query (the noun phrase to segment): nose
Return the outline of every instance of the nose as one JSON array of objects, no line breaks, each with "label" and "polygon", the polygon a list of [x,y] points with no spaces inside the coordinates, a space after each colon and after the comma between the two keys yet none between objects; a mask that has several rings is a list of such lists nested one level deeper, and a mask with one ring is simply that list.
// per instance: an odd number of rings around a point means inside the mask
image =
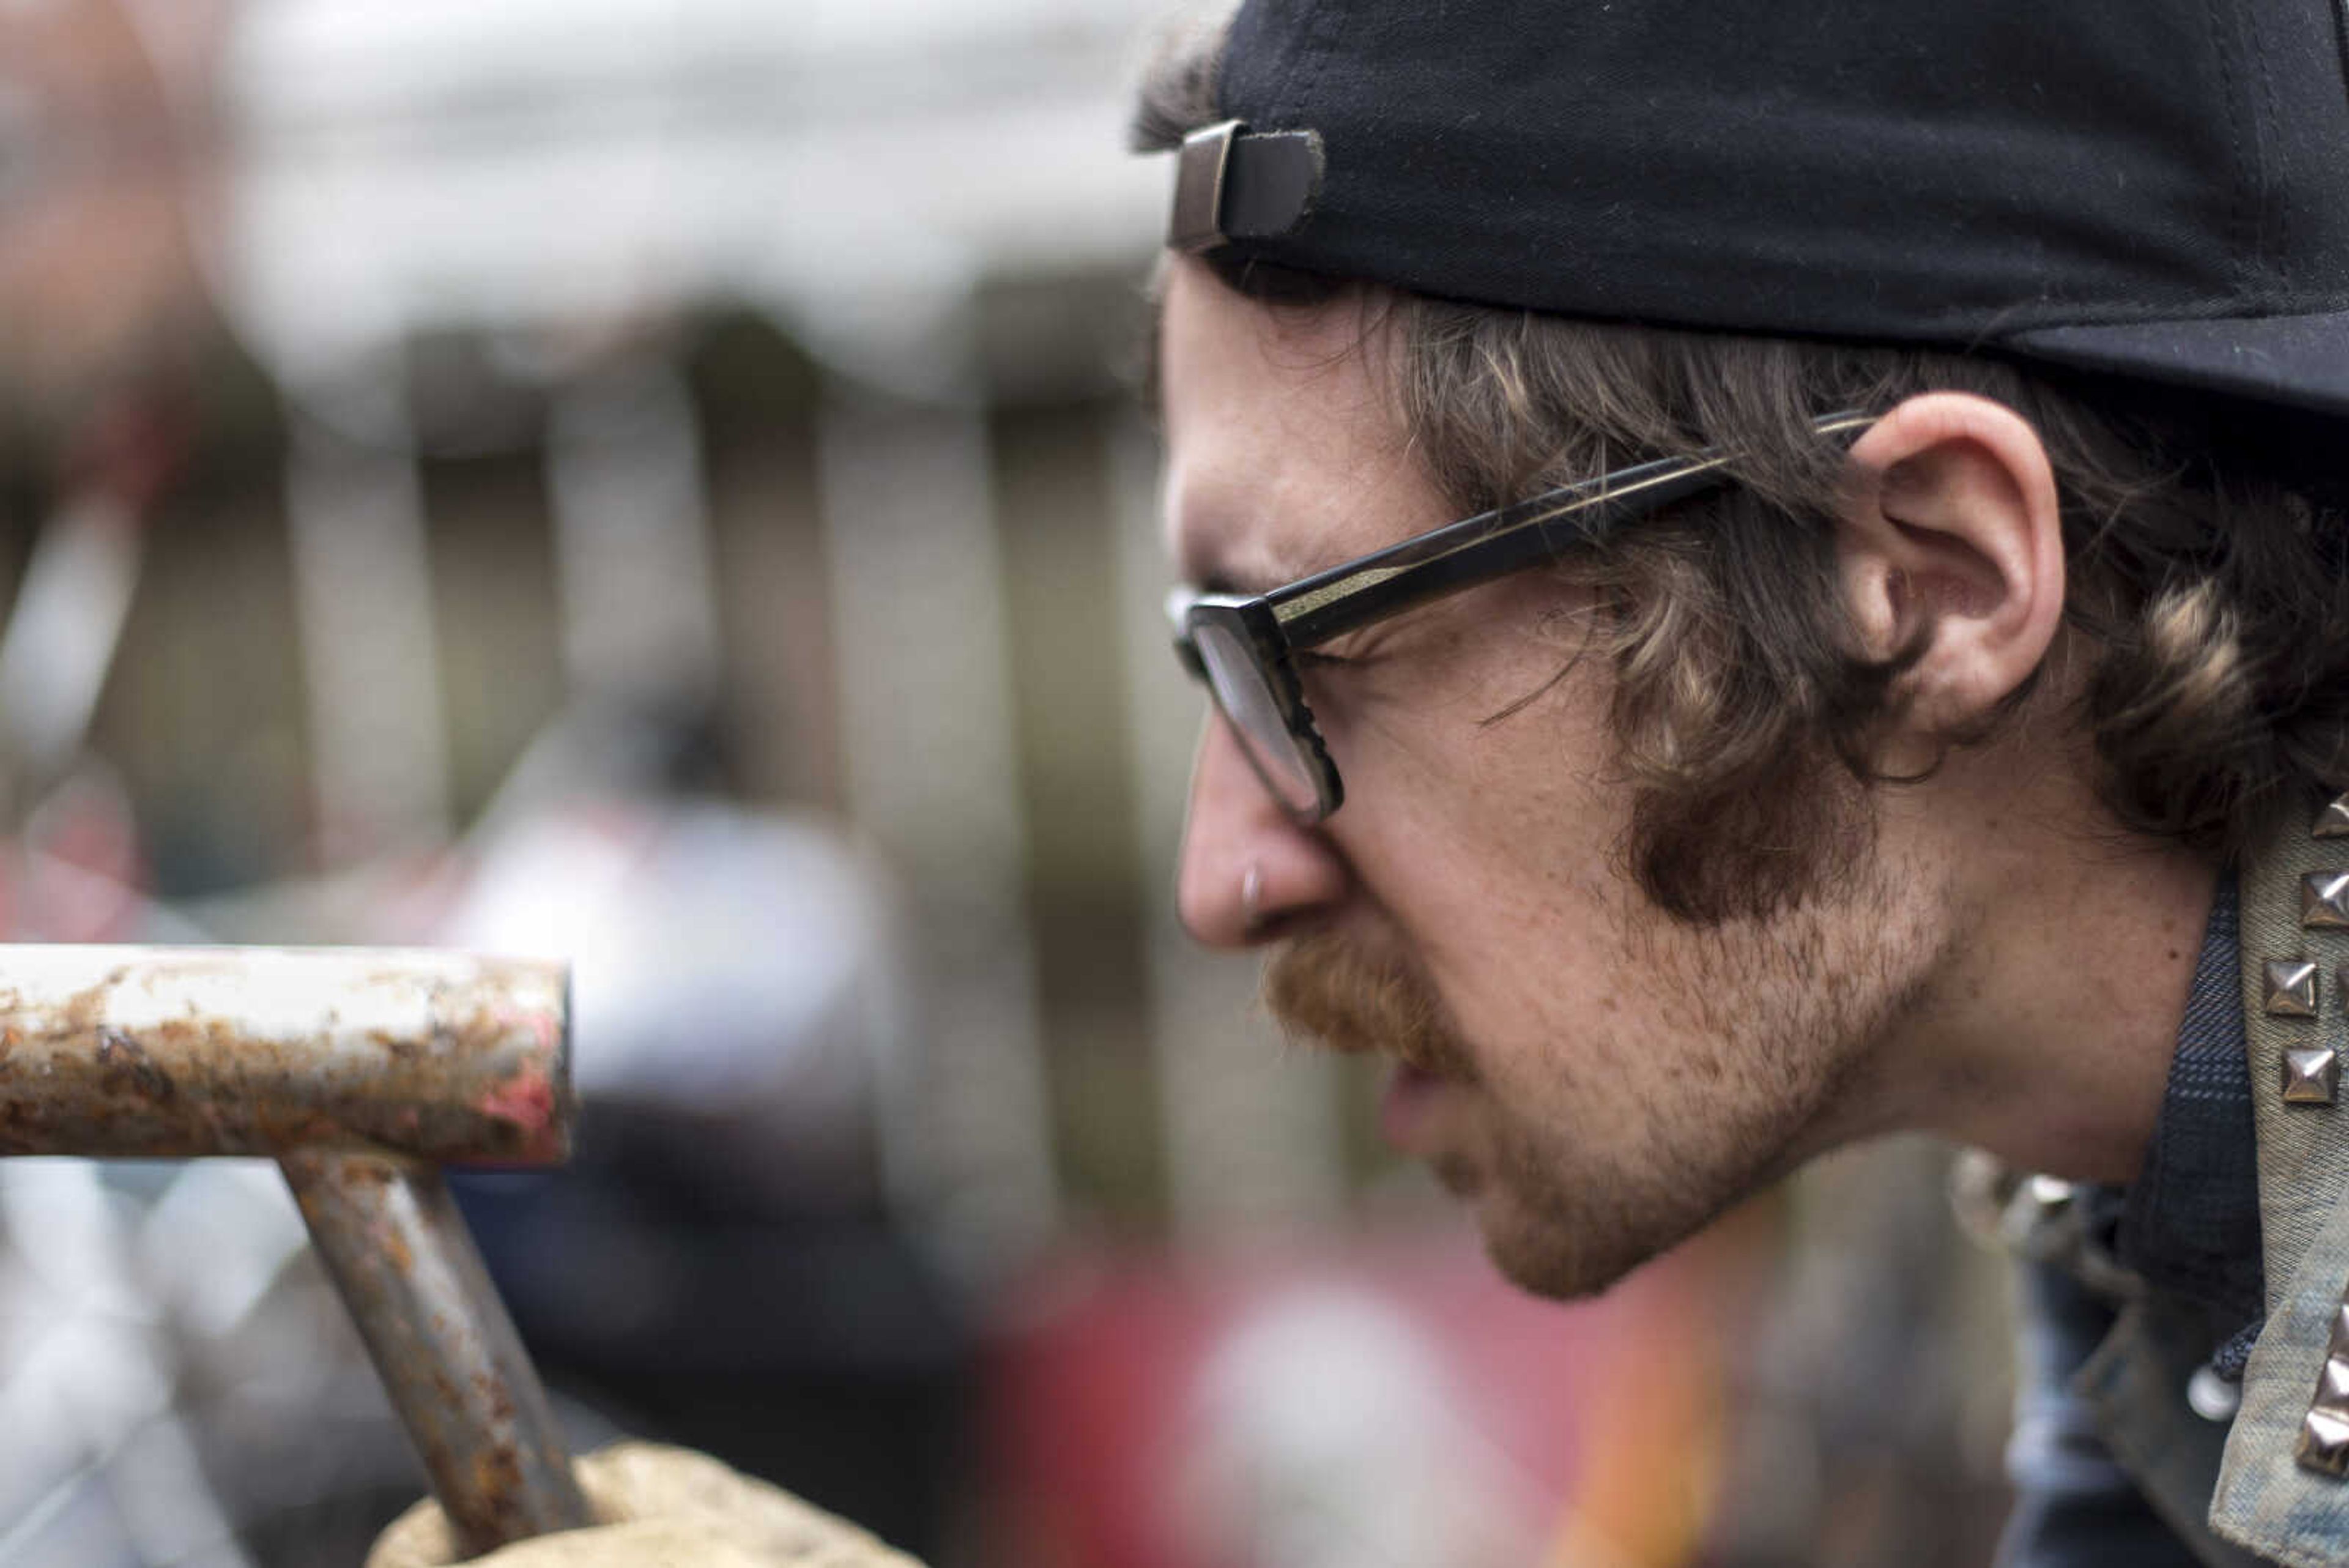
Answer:
[{"label": "nose", "polygon": [[1242,950],[1340,902],[1350,881],[1347,864],[1321,829],[1299,826],[1285,811],[1253,770],[1226,719],[1210,710],[1195,763],[1176,887],[1180,921],[1194,939],[1211,948]]}]

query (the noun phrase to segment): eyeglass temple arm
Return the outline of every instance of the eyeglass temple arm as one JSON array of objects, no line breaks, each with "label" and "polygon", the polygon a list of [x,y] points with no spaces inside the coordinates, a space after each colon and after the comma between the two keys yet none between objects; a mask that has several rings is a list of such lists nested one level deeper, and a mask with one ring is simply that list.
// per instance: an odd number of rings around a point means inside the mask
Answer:
[{"label": "eyeglass temple arm", "polygon": [[[1490,581],[1578,545],[1598,544],[1621,525],[1731,482],[1728,455],[1715,452],[1661,460],[1537,495],[1416,537],[1266,596],[1288,648],[1306,649],[1418,603]],[[1826,437],[1854,433],[1873,422],[1873,415],[1846,410],[1813,421],[1814,433]]]},{"label": "eyeglass temple arm", "polygon": [[1617,489],[1562,496],[1554,492],[1413,540],[1340,569],[1327,581],[1308,579],[1267,598],[1288,645],[1294,649],[1314,647],[1423,601],[1494,580],[1579,544],[1596,543],[1622,524],[1726,483],[1717,466],[1664,476],[1627,493],[1619,485],[1633,474],[1617,475]]}]

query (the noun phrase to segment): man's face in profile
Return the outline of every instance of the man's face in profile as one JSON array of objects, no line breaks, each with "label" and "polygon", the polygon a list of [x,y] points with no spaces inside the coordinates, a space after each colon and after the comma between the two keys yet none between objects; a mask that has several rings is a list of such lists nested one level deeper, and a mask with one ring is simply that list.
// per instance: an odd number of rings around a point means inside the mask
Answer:
[{"label": "man's face in profile", "polygon": [[[1630,793],[1610,769],[1609,678],[1601,659],[1578,658],[1590,606],[1565,574],[1537,569],[1448,598],[1354,634],[1299,660],[1299,677],[1346,789],[1344,807],[1316,827],[1299,826],[1265,790],[1222,719],[1210,718],[1196,759],[1178,895],[1185,926],[1211,946],[1268,948],[1268,1001],[1287,1027],[1340,1050],[1384,1053],[1397,1063],[1381,1117],[1390,1141],[1429,1164],[1470,1207],[1499,1266],[1528,1289],[1565,1296],[1599,1290],[1806,1155],[1881,1126],[1899,1094],[1868,1083],[1872,1048],[1904,1023],[1948,916],[1889,834],[1837,888],[1780,917],[1698,928],[1667,919],[1619,865]],[[1413,462],[1394,403],[1387,342],[1359,299],[1277,308],[1241,297],[1195,260],[1169,267],[1160,347],[1167,449],[1165,528],[1178,575],[1201,587],[1257,593],[1453,520],[1456,513]]]}]

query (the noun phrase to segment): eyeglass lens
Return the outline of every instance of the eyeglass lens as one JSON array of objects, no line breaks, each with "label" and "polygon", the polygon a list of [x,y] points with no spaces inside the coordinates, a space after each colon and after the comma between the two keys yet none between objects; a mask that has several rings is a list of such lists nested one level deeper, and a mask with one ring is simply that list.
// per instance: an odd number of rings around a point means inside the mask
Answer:
[{"label": "eyeglass lens", "polygon": [[1228,627],[1203,623],[1194,628],[1194,639],[1218,703],[1268,788],[1291,811],[1305,815],[1317,809],[1319,797],[1315,777],[1297,741],[1283,720],[1276,699],[1249,648]]}]

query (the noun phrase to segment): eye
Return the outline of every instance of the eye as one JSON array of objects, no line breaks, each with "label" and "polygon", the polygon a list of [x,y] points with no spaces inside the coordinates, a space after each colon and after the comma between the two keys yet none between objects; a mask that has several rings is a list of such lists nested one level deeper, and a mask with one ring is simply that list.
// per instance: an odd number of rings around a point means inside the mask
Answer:
[{"label": "eye", "polygon": [[1293,664],[1300,673],[1315,670],[1346,667],[1359,663],[1358,659],[1318,650],[1296,650],[1290,654]]},{"label": "eye", "polygon": [[1319,701],[1332,701],[1350,684],[1347,677],[1359,674],[1370,661],[1360,655],[1350,656],[1314,650],[1292,651],[1292,666],[1299,680],[1317,692]]}]

